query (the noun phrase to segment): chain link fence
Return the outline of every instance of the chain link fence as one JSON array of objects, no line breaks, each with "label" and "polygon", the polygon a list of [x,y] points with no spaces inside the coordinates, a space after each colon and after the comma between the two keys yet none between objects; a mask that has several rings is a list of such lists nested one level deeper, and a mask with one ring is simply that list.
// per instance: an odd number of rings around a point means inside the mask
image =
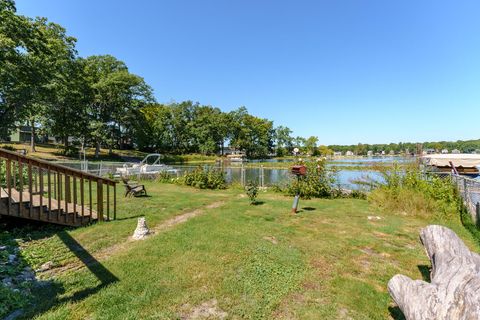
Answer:
[{"label": "chain link fence", "polygon": [[474,222],[478,225],[480,222],[480,181],[463,176],[454,174],[451,175],[452,182],[456,185],[459,192],[464,202],[465,207],[467,208]]}]

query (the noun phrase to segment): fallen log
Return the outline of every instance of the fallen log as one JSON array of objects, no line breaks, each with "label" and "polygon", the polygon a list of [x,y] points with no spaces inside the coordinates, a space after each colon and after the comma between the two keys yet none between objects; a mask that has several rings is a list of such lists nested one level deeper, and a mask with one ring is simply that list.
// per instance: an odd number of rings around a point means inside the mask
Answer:
[{"label": "fallen log", "polygon": [[440,319],[444,320],[465,319],[480,319],[480,256],[468,249],[460,238],[451,230],[445,227],[436,225],[430,225],[420,231],[420,239],[432,264],[431,277],[431,283],[419,280],[413,280],[403,275],[395,275],[388,283],[388,290],[391,296],[403,313],[407,320],[421,320]]}]

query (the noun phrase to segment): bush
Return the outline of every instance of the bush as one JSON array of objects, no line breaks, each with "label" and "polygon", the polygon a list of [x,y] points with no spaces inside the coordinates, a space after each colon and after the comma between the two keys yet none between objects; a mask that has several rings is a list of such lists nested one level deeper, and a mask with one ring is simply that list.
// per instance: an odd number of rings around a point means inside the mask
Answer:
[{"label": "bush", "polygon": [[213,168],[199,166],[198,168],[193,171],[185,173],[184,180],[185,185],[192,186],[201,189],[226,189],[226,184],[225,175],[223,171]]},{"label": "bush", "polygon": [[16,148],[12,147],[14,146],[8,145],[3,145],[1,146],[0,147],[1,148],[5,150],[12,151],[17,151]]},{"label": "bush", "polygon": [[77,146],[70,145],[66,147],[62,147],[60,152],[63,156],[70,157],[78,157],[79,155],[79,148],[75,147]]},{"label": "bush", "polygon": [[[20,185],[20,181],[22,178],[24,188],[28,187],[28,170],[26,166],[24,165],[20,174],[19,169],[16,163],[12,162],[11,175],[11,183],[12,189],[14,185],[18,186]],[[0,187],[6,188],[7,186],[6,163],[6,161],[0,161]]]},{"label": "bush", "polygon": [[367,198],[380,207],[390,210],[408,214],[427,216],[432,214],[441,219],[449,219],[456,215],[459,211],[461,202],[460,201],[456,189],[449,179],[434,175],[427,176],[420,171],[418,167],[412,165],[402,169],[396,164],[390,167],[384,167],[380,172],[384,181],[371,183],[376,187]]},{"label": "bush", "polygon": [[249,197],[251,204],[256,204],[256,199],[258,195],[259,188],[258,187],[258,183],[254,181],[250,181],[246,186],[245,188],[247,196]]},{"label": "bush", "polygon": [[294,195],[299,194],[301,198],[305,199],[316,198],[328,198],[334,196],[334,190],[333,186],[336,180],[335,172],[329,171],[326,170],[326,159],[320,159],[314,162],[308,162],[304,164],[307,168],[307,175],[298,179],[295,177],[284,187],[284,192],[289,195]]}]

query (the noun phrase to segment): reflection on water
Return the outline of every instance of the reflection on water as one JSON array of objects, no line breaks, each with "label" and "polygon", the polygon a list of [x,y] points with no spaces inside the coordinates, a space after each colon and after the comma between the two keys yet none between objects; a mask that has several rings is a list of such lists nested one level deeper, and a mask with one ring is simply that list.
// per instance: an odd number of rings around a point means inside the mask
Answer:
[{"label": "reflection on water", "polygon": [[[215,167],[225,172],[228,183],[241,183],[243,175],[245,175],[244,182],[255,181],[261,184],[262,178],[264,185],[268,186],[285,182],[293,178],[288,169],[287,169],[251,168],[243,167],[239,165],[232,166],[232,165],[227,166],[215,163]],[[125,163],[95,162],[89,162],[85,164],[77,161],[57,163],[78,170],[84,170],[87,166],[89,172],[94,174],[101,175],[114,174],[117,168],[122,167]],[[375,171],[359,170],[341,170],[341,166],[336,175],[339,183],[342,187],[353,189],[359,187],[351,182],[360,179],[365,179],[367,176],[375,180],[380,179],[380,175]],[[206,167],[213,166],[205,163],[196,165],[192,164],[188,165],[174,165],[170,166],[178,171],[176,176],[182,176],[185,172],[195,170],[199,165]],[[350,159],[353,160],[361,160],[359,159]]]}]

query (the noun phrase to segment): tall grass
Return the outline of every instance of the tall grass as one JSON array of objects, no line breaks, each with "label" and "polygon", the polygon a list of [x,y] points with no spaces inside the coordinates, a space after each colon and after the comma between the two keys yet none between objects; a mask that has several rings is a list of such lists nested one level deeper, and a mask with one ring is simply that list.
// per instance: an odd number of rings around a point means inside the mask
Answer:
[{"label": "tall grass", "polygon": [[393,211],[408,215],[423,216],[434,216],[440,219],[450,219],[458,215],[461,209],[461,202],[454,186],[448,177],[442,177],[435,175],[429,175],[422,172],[417,165],[404,166],[400,167],[398,164],[394,164],[389,167],[378,168],[382,178],[380,181],[370,181],[373,191],[369,194],[368,199],[373,203],[384,209]]}]

